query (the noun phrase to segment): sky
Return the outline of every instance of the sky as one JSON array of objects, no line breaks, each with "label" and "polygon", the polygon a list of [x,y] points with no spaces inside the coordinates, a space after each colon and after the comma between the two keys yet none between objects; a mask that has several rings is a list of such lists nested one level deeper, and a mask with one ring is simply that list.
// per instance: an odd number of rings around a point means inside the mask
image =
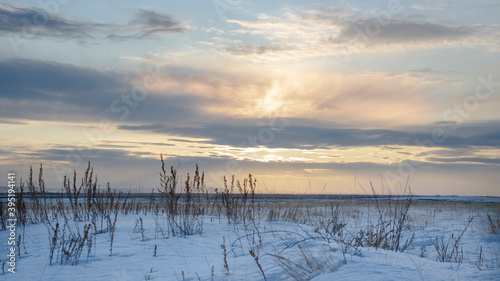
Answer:
[{"label": "sky", "polygon": [[241,180],[251,173],[258,183],[258,193],[371,194],[370,181],[378,194],[400,194],[408,181],[414,194],[435,195],[500,196],[500,20],[500,2],[487,0],[471,1],[254,1],[232,0],[192,1],[75,1],[68,0],[25,1],[0,1],[0,173],[6,175],[10,170],[26,180],[30,165],[36,172],[43,163],[46,188],[60,191],[63,177],[76,171],[81,177],[90,161],[102,187],[108,182],[117,189],[148,192],[159,187],[160,153],[165,159],[165,164],[179,169],[181,181],[199,165],[209,189],[223,186],[223,175]]}]

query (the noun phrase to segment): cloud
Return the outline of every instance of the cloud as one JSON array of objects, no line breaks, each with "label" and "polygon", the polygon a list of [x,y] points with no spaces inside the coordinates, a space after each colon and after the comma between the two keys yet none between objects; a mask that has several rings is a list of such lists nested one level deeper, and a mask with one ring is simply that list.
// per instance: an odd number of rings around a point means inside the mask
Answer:
[{"label": "cloud", "polygon": [[[450,129],[447,133],[447,140],[441,143],[437,143],[431,140],[432,127],[417,132],[408,130],[372,129],[337,128],[317,127],[312,124],[306,126],[288,125],[290,121],[285,122],[283,118],[272,121],[274,125],[253,125],[214,123],[208,124],[199,124],[189,127],[177,127],[158,124],[152,125],[121,125],[119,129],[136,131],[141,130],[180,136],[209,139],[208,143],[241,147],[247,147],[262,146],[270,148],[293,148],[309,150],[314,149],[326,149],[330,147],[382,146],[396,145],[400,146],[429,147],[429,142],[433,142],[430,147],[462,148],[467,147],[500,147],[500,132],[493,127],[477,127],[471,135],[471,130],[455,131]],[[271,124],[270,119],[263,123]],[[284,130],[276,130],[279,126]]]},{"label": "cloud", "polygon": [[420,15],[404,14],[383,14],[364,17],[359,14],[353,14],[334,9],[332,10],[312,10],[292,17],[299,21],[314,24],[318,24],[324,27],[330,27],[332,31],[325,42],[333,46],[341,47],[362,48],[362,51],[372,52],[402,49],[403,50],[434,47],[488,46],[493,42],[487,40],[491,34],[484,33],[471,26],[449,26],[432,22]]},{"label": "cloud", "polygon": [[412,9],[419,10],[428,10],[441,11],[446,9],[447,5],[448,4],[442,3],[436,3],[436,4],[432,6],[428,6],[419,4],[415,4],[411,6]]},{"label": "cloud", "polygon": [[[183,33],[190,29],[189,25],[184,25],[175,19],[172,15],[162,14],[149,10],[143,9],[139,9],[135,14],[135,18],[128,23],[119,34],[111,34],[106,37],[117,40],[133,38],[140,39],[157,35],[179,33]],[[135,32],[132,34],[127,34],[131,30]]]},{"label": "cloud", "polygon": [[124,76],[112,72],[52,62],[21,59],[0,62],[0,82],[3,86],[0,95],[2,102],[0,116],[7,118],[36,119],[56,119],[60,118],[77,119],[87,115],[98,115],[110,105],[114,98],[118,97],[120,93],[125,92],[128,86]]},{"label": "cloud", "polygon": [[[129,151],[122,149],[110,149],[92,148],[89,154],[84,156],[90,161],[99,159],[103,160],[108,159],[108,160],[113,159],[114,161],[119,160],[132,160],[135,158]],[[75,155],[70,153],[73,151],[78,151],[79,147],[61,147],[59,148],[54,148],[37,150],[32,153],[32,156],[37,156],[34,158],[43,159],[49,161],[67,161],[68,155]]]},{"label": "cloud", "polygon": [[98,121],[104,117],[119,122],[126,111],[130,122],[134,120],[144,122],[154,120],[160,120],[173,122],[181,120],[189,120],[198,116],[197,109],[205,100],[200,97],[194,97],[187,95],[161,95],[146,91],[147,98],[139,102],[132,100],[131,95],[135,87],[147,87],[149,85],[141,82],[137,73],[120,73],[112,71],[47,61],[19,59],[0,61],[0,83],[2,87],[0,94],[0,118],[7,119],[20,119],[82,121]]},{"label": "cloud", "polygon": [[282,52],[289,50],[289,49],[281,47],[277,47],[260,45],[256,46],[252,44],[248,43],[244,44],[240,44],[235,46],[224,46],[219,48],[219,51],[222,52],[227,53],[238,56],[243,55],[243,56],[256,54],[254,55],[257,55],[270,54]]},{"label": "cloud", "polygon": [[103,26],[95,23],[73,21],[54,15],[48,13],[44,10],[36,8],[22,8],[1,4],[0,5],[0,34],[16,33],[29,38],[34,36],[51,37],[79,38],[86,37],[91,37],[91,33],[95,28]]},{"label": "cloud", "polygon": [[190,29],[190,27],[179,22],[172,15],[161,14],[150,10],[140,9],[135,13],[135,18],[125,25],[106,24],[91,22],[70,20],[48,12],[42,9],[36,8],[23,8],[2,4],[0,4],[0,34],[17,34],[28,39],[38,36],[42,37],[75,38],[79,39],[87,37],[92,38],[98,38],[105,33],[107,38],[117,40],[134,39],[138,39],[165,34],[182,33]]},{"label": "cloud", "polygon": [[108,143],[109,144],[104,144],[100,146],[113,147],[141,147],[145,145],[152,146],[175,146],[174,144],[168,143],[155,142],[137,141],[104,141],[104,143]]},{"label": "cloud", "polygon": [[26,125],[29,123],[25,122],[16,120],[12,120],[7,118],[8,119],[0,119],[0,124],[18,125]]},{"label": "cloud", "polygon": [[395,19],[389,20],[384,27],[375,17],[346,23],[338,36],[333,36],[328,39],[328,42],[334,45],[361,44],[370,47],[382,45],[404,45],[410,47],[415,44],[438,46],[445,43],[458,42],[475,35],[476,31],[469,27],[451,27],[428,22]]},{"label": "cloud", "polygon": [[[436,120],[436,112],[445,112],[450,105],[427,102],[435,96],[434,87],[446,82],[435,77],[419,76],[414,74],[390,73],[339,74],[335,72],[296,71],[292,73],[278,74],[266,71],[257,71],[235,67],[218,68],[207,66],[197,68],[167,64],[161,66],[153,76],[148,74],[148,68],[131,70],[124,72],[105,70],[100,68],[84,67],[47,61],[15,59],[0,62],[0,82],[3,88],[0,94],[0,118],[6,119],[65,120],[97,121],[105,117],[122,123],[121,117],[126,115],[126,122],[137,125],[165,124],[179,126],[190,126],[195,122],[211,123],[232,120],[254,120],[276,116],[291,118],[315,120],[316,124],[336,120],[354,128],[358,126],[364,128],[379,126],[391,127],[412,124],[433,124]],[[131,100],[131,95],[135,87],[144,87],[147,97],[139,102]]]},{"label": "cloud", "polygon": [[161,14],[150,10],[140,9],[136,14],[136,19],[130,22],[130,25],[135,26],[139,26],[143,28],[144,32],[143,37],[146,36],[158,33],[182,33],[188,30],[188,27],[182,25],[178,22],[170,15]]},{"label": "cloud", "polygon": [[[248,119],[278,116],[324,121],[341,120],[352,127],[379,125],[389,126],[435,122],[434,115],[427,113],[439,111],[438,105],[428,103],[428,98],[433,96],[433,85],[445,83],[442,79],[411,74],[385,73],[340,74],[333,72],[296,71],[292,73],[278,74],[266,71],[257,71],[228,66],[222,69],[208,66],[198,68],[165,64],[153,75],[149,75],[147,68],[121,72],[54,62],[22,59],[0,61],[0,83],[4,86],[0,96],[2,100],[0,118],[55,120],[62,118],[85,121],[108,117],[117,121],[124,112],[129,112],[127,121],[145,125],[159,123],[158,119],[168,123],[178,122],[182,124],[195,121],[211,122],[223,119]],[[134,88],[140,86],[146,89],[147,98],[139,103],[130,100]]]},{"label": "cloud", "polygon": [[88,93],[115,91],[124,90],[125,77],[110,71],[101,70],[48,61],[21,59],[11,59],[13,60],[0,61],[0,82],[3,86],[3,90],[0,94],[0,97],[7,97],[13,99],[40,98],[44,99],[53,96],[60,98],[67,96],[76,96]]},{"label": "cloud", "polygon": [[434,122],[430,118],[429,111],[435,110],[434,105],[427,102],[427,98],[433,94],[433,86],[451,82],[437,77],[413,74],[395,73],[376,73],[342,74],[335,71],[315,71],[298,69],[279,73],[265,69],[240,68],[229,66],[218,70],[208,66],[204,70],[188,69],[162,76],[155,91],[166,93],[184,93],[206,99],[206,103],[202,105],[204,112],[214,115],[238,118],[254,118],[274,116],[282,116],[323,120],[340,120],[352,124],[383,124],[388,125],[427,122]]},{"label": "cloud", "polygon": [[469,163],[490,164],[495,164],[500,165],[500,159],[498,158],[492,158],[472,157],[463,157],[447,158],[443,158],[431,157],[433,158],[428,158],[429,161],[432,161],[440,163]]},{"label": "cloud", "polygon": [[[228,20],[229,23],[238,24],[239,28],[229,32],[233,34],[250,34],[265,39],[269,43],[260,45],[264,49],[271,46],[286,46],[286,53],[279,54],[284,58],[293,59],[308,57],[316,57],[340,55],[348,55],[352,53],[380,53],[428,48],[443,48],[484,47],[490,50],[498,50],[500,46],[497,39],[500,33],[498,27],[492,26],[453,26],[434,22],[420,15],[402,14],[393,15],[389,14],[366,16],[333,8],[329,9],[308,10],[300,13],[286,13],[281,18],[271,17],[264,15],[259,16],[257,20]],[[242,48],[250,43],[240,43],[236,45],[229,45],[219,49],[230,55],[237,54],[251,58],[256,57],[272,60],[274,54],[270,52],[259,52],[252,48]]]}]

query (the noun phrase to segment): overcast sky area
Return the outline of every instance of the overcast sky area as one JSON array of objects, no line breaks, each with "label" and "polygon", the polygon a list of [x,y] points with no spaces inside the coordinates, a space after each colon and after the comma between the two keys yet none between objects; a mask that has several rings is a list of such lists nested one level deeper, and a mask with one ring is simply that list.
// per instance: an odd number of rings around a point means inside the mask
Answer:
[{"label": "overcast sky area", "polygon": [[370,192],[370,179],[379,193],[400,193],[408,177],[413,193],[425,195],[500,195],[500,4],[496,1],[252,1],[230,0],[200,1],[16,1],[0,1],[0,173],[5,176],[9,170],[26,179],[31,164],[36,171],[43,162],[46,188],[60,190],[63,176],[76,170],[81,176],[90,160],[102,188],[107,182],[119,189],[148,192],[159,186],[160,154],[166,159],[166,165],[177,167],[183,180],[198,165],[204,170],[208,187],[221,187],[223,174],[242,179],[250,173],[258,180],[259,192],[348,194]]}]

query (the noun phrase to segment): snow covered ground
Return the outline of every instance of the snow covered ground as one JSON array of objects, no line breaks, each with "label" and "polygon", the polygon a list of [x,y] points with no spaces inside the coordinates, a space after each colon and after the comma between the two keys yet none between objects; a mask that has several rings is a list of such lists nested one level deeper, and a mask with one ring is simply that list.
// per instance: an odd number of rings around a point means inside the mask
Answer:
[{"label": "snow covered ground", "polygon": [[[112,248],[110,257],[111,231],[96,233],[89,251],[87,243],[83,248],[78,265],[71,265],[58,253],[60,246],[55,247],[53,260],[50,266],[49,251],[52,240],[49,235],[51,228],[47,223],[40,222],[16,228],[16,238],[21,234],[20,257],[16,256],[15,274],[8,272],[9,265],[5,263],[0,279],[5,280],[219,280],[310,280],[318,281],[333,280],[500,280],[500,234],[490,229],[488,215],[494,220],[499,218],[499,203],[470,202],[466,200],[450,201],[433,198],[432,202],[416,201],[411,205],[402,230],[401,244],[412,241],[403,252],[385,249],[381,246],[369,246],[374,235],[367,231],[379,229],[380,210],[373,203],[337,202],[316,204],[309,201],[305,203],[299,199],[277,202],[261,202],[249,218],[228,222],[222,205],[196,218],[199,234],[171,236],[166,214],[159,209],[158,215],[153,209],[130,210],[126,216],[122,209],[117,217]],[[448,262],[437,261],[438,255],[435,244],[440,241],[450,254],[456,239],[464,232]],[[70,217],[67,221],[66,240],[70,232],[83,235],[83,227],[91,222],[84,219],[75,222]],[[9,230],[2,230],[0,234],[0,265],[7,261]],[[66,220],[59,216],[60,228]],[[55,227],[56,219],[52,218],[51,225]],[[63,240],[61,231],[56,239]]]}]

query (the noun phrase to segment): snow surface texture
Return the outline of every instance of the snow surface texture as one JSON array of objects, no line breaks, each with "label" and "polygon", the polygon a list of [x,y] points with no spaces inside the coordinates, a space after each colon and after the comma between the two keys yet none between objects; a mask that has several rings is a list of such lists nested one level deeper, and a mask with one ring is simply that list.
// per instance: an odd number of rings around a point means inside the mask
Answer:
[{"label": "snow surface texture", "polygon": [[[61,264],[55,253],[53,263],[49,266],[49,228],[45,223],[30,224],[23,228],[18,226],[16,235],[24,235],[20,248],[21,258],[17,258],[15,275],[7,271],[8,265],[4,266],[4,273],[0,275],[1,280],[153,280],[264,280],[263,270],[266,280],[312,280],[316,281],[337,280],[500,280],[500,236],[488,229],[487,213],[498,218],[498,205],[483,206],[479,203],[453,202],[438,200],[427,204],[415,204],[411,206],[405,226],[403,242],[415,235],[411,244],[404,252],[385,250],[379,247],[358,246],[347,249],[339,235],[329,235],[321,229],[321,220],[331,218],[331,207],[297,202],[276,202],[260,208],[254,219],[230,224],[222,214],[202,215],[202,233],[183,237],[169,235],[165,215],[143,211],[118,214],[111,257],[110,255],[110,232],[96,234],[92,254],[87,258],[87,247],[83,251],[78,265]],[[361,229],[376,224],[378,214],[373,204],[340,204],[337,220],[344,224],[343,233],[344,240],[357,235]],[[452,242],[451,235],[455,238],[466,229],[458,245],[460,262],[440,262],[436,260],[438,255],[433,242],[437,238]],[[0,231],[0,264],[6,260],[9,230]],[[76,222],[70,219],[68,225],[76,234],[87,222]],[[224,250],[222,246],[226,247],[227,265],[224,261]],[[273,216],[269,213],[271,209],[280,214]],[[258,261],[249,253],[251,249]]]}]

